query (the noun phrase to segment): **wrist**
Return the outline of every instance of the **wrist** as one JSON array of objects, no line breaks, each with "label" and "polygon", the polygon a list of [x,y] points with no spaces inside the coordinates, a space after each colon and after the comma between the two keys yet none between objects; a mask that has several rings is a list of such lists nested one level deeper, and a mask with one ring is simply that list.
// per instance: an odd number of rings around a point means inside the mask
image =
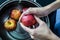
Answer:
[{"label": "wrist", "polygon": [[58,36],[56,36],[53,32],[48,39],[51,40],[60,40]]}]

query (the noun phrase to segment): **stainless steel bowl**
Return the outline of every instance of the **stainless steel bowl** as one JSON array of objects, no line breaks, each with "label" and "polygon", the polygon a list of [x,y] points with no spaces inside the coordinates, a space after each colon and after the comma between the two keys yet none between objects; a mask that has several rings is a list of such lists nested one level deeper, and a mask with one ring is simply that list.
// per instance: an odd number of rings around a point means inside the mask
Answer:
[{"label": "stainless steel bowl", "polygon": [[[39,4],[37,2],[33,2],[33,1],[21,0],[20,2],[19,0],[7,0],[7,1],[5,1],[4,3],[0,5],[0,26],[1,26],[1,29],[3,34],[2,34],[3,36],[2,36],[4,39],[7,39],[7,40],[32,40],[31,37],[29,35],[25,30],[23,30],[23,28],[22,29],[20,25],[19,22],[17,22],[17,27],[16,30],[13,31],[7,31],[6,29],[5,30],[3,25],[5,20],[7,20],[9,17],[11,9],[13,9],[13,8],[20,8],[22,10],[24,7],[43,7]],[[42,20],[45,21],[49,28],[50,27],[49,17],[48,16],[41,18]],[[20,7],[21,7],[21,8]]]}]

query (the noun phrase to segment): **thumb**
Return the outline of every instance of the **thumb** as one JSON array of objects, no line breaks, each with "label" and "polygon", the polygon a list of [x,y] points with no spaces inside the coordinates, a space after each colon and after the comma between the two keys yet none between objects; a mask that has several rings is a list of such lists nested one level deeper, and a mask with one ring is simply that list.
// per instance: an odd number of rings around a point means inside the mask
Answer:
[{"label": "thumb", "polygon": [[34,29],[31,29],[25,26],[21,23],[20,22],[21,27],[30,34],[32,35],[34,31]]},{"label": "thumb", "polygon": [[40,18],[34,15],[34,16],[36,20],[39,24],[40,26],[40,24],[44,23]]}]

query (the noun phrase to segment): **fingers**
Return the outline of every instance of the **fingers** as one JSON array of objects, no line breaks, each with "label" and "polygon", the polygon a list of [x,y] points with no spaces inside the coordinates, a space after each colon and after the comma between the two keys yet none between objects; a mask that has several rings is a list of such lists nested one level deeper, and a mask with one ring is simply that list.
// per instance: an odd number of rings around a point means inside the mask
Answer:
[{"label": "fingers", "polygon": [[30,8],[28,9],[24,12],[22,14],[19,19],[19,21],[20,21],[23,15],[29,14],[29,12]]},{"label": "fingers", "polygon": [[30,34],[32,34],[34,30],[35,29],[31,29],[25,26],[21,23],[20,22],[21,27]]},{"label": "fingers", "polygon": [[19,19],[19,23],[20,22],[22,17],[25,13],[22,13]]},{"label": "fingers", "polygon": [[39,24],[43,23],[43,22],[39,17],[35,16],[34,16],[36,20]]}]

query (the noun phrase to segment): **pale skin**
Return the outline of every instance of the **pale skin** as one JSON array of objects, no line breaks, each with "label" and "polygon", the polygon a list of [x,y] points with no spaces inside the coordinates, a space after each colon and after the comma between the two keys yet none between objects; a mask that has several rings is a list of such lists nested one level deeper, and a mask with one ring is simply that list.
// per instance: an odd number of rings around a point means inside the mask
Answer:
[{"label": "pale skin", "polygon": [[21,15],[20,20],[21,18],[24,14],[30,13],[34,14],[35,19],[36,19],[39,24],[40,25],[36,28],[34,29],[31,29],[25,26],[21,23],[20,23],[23,29],[29,33],[32,39],[36,40],[40,39],[38,40],[60,40],[60,38],[53,33],[48,27],[46,23],[40,19],[38,18],[41,17],[48,16],[49,14],[59,8],[60,8],[60,0],[56,0],[56,1],[44,7],[36,8],[38,7],[32,8],[30,8]]}]

